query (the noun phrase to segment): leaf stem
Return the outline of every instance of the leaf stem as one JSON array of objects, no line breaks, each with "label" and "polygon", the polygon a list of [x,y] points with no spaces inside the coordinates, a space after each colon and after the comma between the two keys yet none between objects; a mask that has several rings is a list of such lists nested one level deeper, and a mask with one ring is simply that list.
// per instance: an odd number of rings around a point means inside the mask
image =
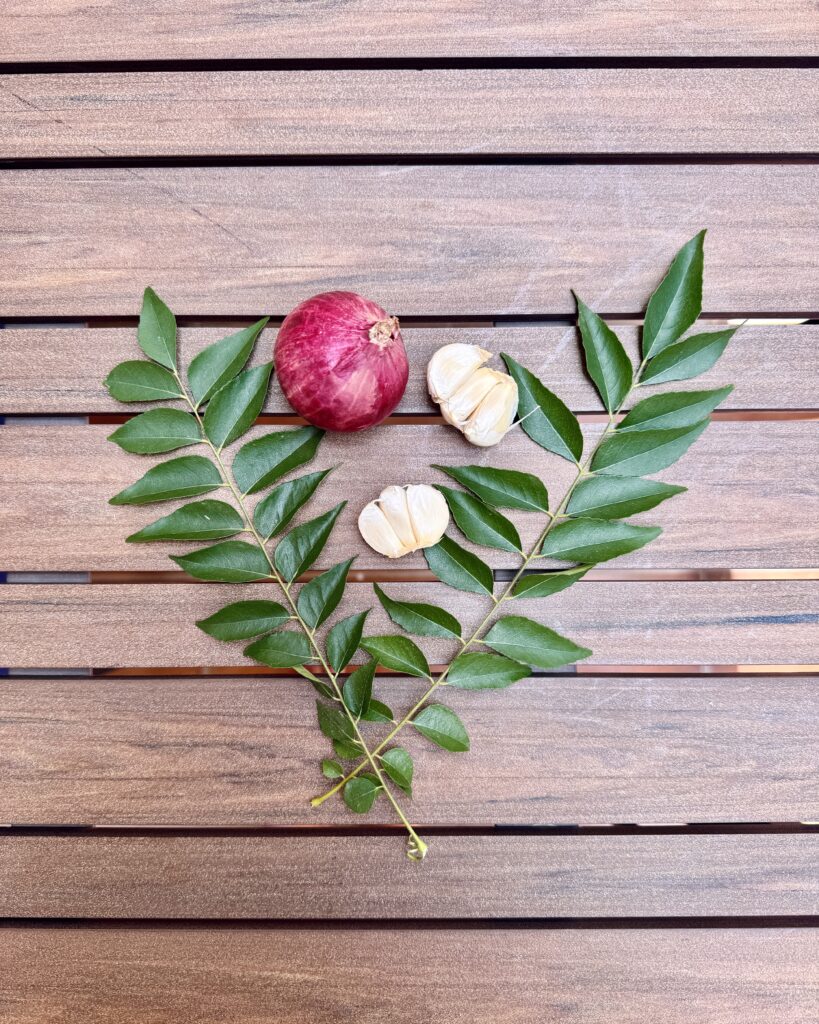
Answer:
[{"label": "leaf stem", "polygon": [[214,445],[208,437],[199,410],[182,381],[178,371],[174,369],[173,373],[185,401],[190,408],[198,424],[204,442],[210,450],[224,482],[233,495],[237,508],[256,544],[263,554],[270,569],[270,577],[281,589],[292,611],[291,618],[297,621],[308,639],[355,733],[357,741],[364,751],[365,757],[361,767],[369,763],[385,794],[409,835],[409,859],[422,860],[429,849],[408,820],[388,786],[375,755],[369,748],[359,728],[358,721],[343,701],[341,689],[338,684],[338,673],[333,672],[315,636],[315,630],[309,627],[298,610],[297,603],[292,594],[291,587],[277,570],[264,541],[258,531],[239,491],[235,485],[222,459],[222,448]]}]

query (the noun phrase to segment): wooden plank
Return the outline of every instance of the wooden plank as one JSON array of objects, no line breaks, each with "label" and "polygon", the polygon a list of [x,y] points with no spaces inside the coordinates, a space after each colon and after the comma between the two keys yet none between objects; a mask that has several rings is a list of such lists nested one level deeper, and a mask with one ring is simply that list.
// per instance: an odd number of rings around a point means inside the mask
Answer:
[{"label": "wooden plank", "polygon": [[287,1024],[387,1021],[404,1024],[426,1019],[455,1024],[518,1024],[522,1021],[633,1024],[650,1019],[679,1024],[700,1020],[731,1024],[809,1024],[814,1019],[819,987],[815,969],[817,938],[815,929],[747,928],[597,930],[412,928],[385,930],[323,925],[294,928],[212,927],[30,927],[14,925],[5,927],[0,956],[0,1008],[9,1024],[40,1024],[44,1020],[81,1020],[90,1024],[144,1020],[175,1024],[252,1024],[265,1019]]},{"label": "wooden plank", "polygon": [[[134,328],[60,328],[47,329],[15,328],[4,332],[0,349],[0,410],[4,413],[129,413],[152,407],[147,402],[124,405],[112,399],[102,382],[116,363],[139,356]],[[507,352],[535,371],[576,411],[602,411],[600,399],[582,370],[578,337],[573,327],[544,325],[531,327],[461,328],[424,329],[404,326],[402,331],[410,362],[410,378],[398,414],[434,414],[438,410],[429,397],[425,377],[428,360],[440,346],[453,342],[475,343],[495,353]],[[803,369],[814,361],[819,343],[819,325],[763,325],[743,327],[714,368],[694,383],[682,383],[680,387],[717,387],[732,382],[736,388],[719,408],[730,410],[803,409],[817,405],[815,383]],[[181,358],[187,363],[206,346],[238,328],[184,328],[179,331]],[[270,389],[264,412],[274,414],[293,412],[275,382]],[[262,335],[250,364],[258,364],[269,359],[276,333],[271,327]],[[638,351],[638,328],[620,324],[615,329],[634,360]],[[706,321],[698,328],[705,331],[719,329]],[[645,394],[661,390],[648,387]]]},{"label": "wooden plank", "polygon": [[[816,422],[715,422],[680,462],[659,475],[690,490],[638,518],[640,522],[663,527],[665,533],[650,545],[614,562],[617,568],[751,567],[756,568],[810,567],[819,564],[819,538],[814,527],[819,513],[819,490],[814,472],[819,434]],[[136,479],[158,460],[126,454],[106,440],[112,426],[32,426],[24,423],[0,429],[0,487],[5,499],[0,508],[0,570],[11,571],[167,570],[176,568],[167,555],[192,550],[193,544],[126,544],[125,537],[168,512],[175,503],[152,507],[108,505],[108,499]],[[555,507],[574,479],[574,465],[542,450],[519,430],[512,432],[496,452],[472,448],[449,425],[402,425],[351,435],[327,435],[311,468],[336,467],[314,499],[300,514],[301,520],[315,516],[345,497],[349,503],[319,561],[324,568],[355,554],[356,569],[389,570],[427,569],[422,551],[395,561],[376,554],[363,541],[356,526],[359,511],[389,483],[451,482],[429,464],[458,465],[474,463],[505,466],[533,472],[546,481]],[[526,551],[532,549],[545,523],[545,515],[513,512]],[[493,568],[517,568],[521,561],[509,552],[475,548]],[[585,424],[589,445],[600,434],[603,424]],[[462,538],[453,524],[451,534]]]},{"label": "wooden plank", "polygon": [[[582,582],[561,594],[559,601],[509,604],[506,608],[541,621],[595,651],[586,664],[622,665],[655,664],[776,664],[817,662],[819,614],[815,609],[815,581],[747,582]],[[36,584],[0,586],[0,607],[5,627],[0,639],[0,664],[13,667],[221,666],[243,664],[240,645],[219,643],[195,628],[194,621],[212,614],[229,601],[272,596],[270,585],[170,585],[160,584],[70,585]],[[459,618],[467,632],[476,626],[488,611],[486,599],[431,583],[393,583],[387,589],[395,599],[441,603]],[[347,614],[377,605],[370,585],[358,583],[347,588],[344,610]],[[423,645],[432,664],[455,656],[456,643],[428,638]],[[367,632],[372,635],[397,631],[380,607],[375,607],[367,620]]]},{"label": "wooden plank", "polygon": [[9,884],[0,895],[0,913],[3,917],[274,919],[333,919],[537,917],[639,917],[643,916],[804,914],[819,913],[819,882],[815,869],[817,836],[791,835],[508,836],[432,837],[430,854],[422,869],[403,856],[403,837],[171,836],[9,836],[0,838],[0,874]]},{"label": "wooden plank", "polygon": [[254,6],[250,11],[224,0],[210,0],[206,6],[187,0],[160,7],[146,0],[137,0],[126,5],[108,2],[91,10],[76,2],[67,7],[64,0],[42,0],[34,10],[22,0],[10,0],[0,58],[7,61],[263,58],[353,58],[585,56],[813,55],[817,12],[808,0],[791,0],[772,9],[758,0],[693,0],[680,6],[658,8],[651,0],[616,0],[601,7],[574,0],[566,2],[513,0],[499,7],[486,0],[472,0],[467,6],[454,0],[401,0],[386,9],[376,0],[323,4],[319,19],[295,3]]},{"label": "wooden plank", "polygon": [[784,152],[812,151],[816,142],[816,120],[804,114],[819,107],[819,73],[814,69],[563,69],[510,70],[160,72],[0,76],[0,112],[7,126],[0,146],[1,158],[185,155],[312,155],[318,153],[472,153]]},{"label": "wooden plank", "polygon": [[[451,756],[416,736],[402,735],[416,763],[411,809],[414,822],[430,825],[666,823],[818,820],[816,720],[819,680],[806,676],[700,676],[684,678],[568,676],[526,679],[502,694],[447,691],[444,699],[466,723],[473,747],[467,756]],[[0,679],[0,823],[37,824],[236,826],[395,822],[390,807],[379,802],[364,820],[334,798],[313,809],[308,800],[330,788],[318,769],[330,746],[315,726],[314,691],[302,680],[242,677],[229,679],[201,678]],[[382,679],[376,693],[402,716],[422,692],[421,681]],[[386,734],[382,726],[371,726],[373,738]]]},{"label": "wooden plank", "polygon": [[707,311],[810,311],[819,308],[816,274],[818,228],[814,169],[807,165],[582,166],[515,165],[511,166],[331,166],[7,170],[0,180],[0,206],[8,212],[0,252],[0,315],[34,317],[136,314],[142,287],[153,283],[178,314],[282,315],[309,294],[336,287],[367,293],[399,315],[573,313],[572,287],[603,313],[640,311],[677,247],[705,225],[709,230],[704,306]]}]

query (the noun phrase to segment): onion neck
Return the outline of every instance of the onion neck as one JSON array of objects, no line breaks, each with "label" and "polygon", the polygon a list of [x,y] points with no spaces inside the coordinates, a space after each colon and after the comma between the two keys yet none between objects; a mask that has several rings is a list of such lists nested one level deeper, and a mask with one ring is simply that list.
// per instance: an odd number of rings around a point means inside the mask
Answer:
[{"label": "onion neck", "polygon": [[399,321],[397,317],[393,316],[376,322],[369,328],[369,341],[374,344],[381,350],[385,350],[391,346],[399,329]]}]

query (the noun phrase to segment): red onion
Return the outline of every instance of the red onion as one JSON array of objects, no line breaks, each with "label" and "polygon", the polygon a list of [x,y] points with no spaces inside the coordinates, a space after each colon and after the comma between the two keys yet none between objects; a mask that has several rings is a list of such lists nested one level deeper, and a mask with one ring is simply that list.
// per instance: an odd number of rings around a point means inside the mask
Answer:
[{"label": "red onion", "polygon": [[274,351],[276,372],[285,396],[296,411],[315,426],[332,431],[358,431],[379,423],[393,411],[403,395],[408,377],[408,364],[397,318],[388,316],[378,305],[353,292],[337,291],[323,293],[304,301],[287,316],[278,333]]}]

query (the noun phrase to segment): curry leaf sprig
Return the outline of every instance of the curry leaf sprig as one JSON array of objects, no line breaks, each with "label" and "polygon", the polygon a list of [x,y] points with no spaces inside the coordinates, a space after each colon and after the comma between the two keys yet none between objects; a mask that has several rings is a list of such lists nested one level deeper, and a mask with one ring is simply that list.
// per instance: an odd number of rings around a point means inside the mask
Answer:
[{"label": "curry leaf sprig", "polygon": [[[411,635],[455,640],[460,648],[455,658],[433,679],[425,656],[415,642],[399,635],[364,638],[361,645],[387,667],[429,679],[429,686],[370,752],[383,766],[400,764],[400,775],[386,773],[403,792],[410,793],[414,763],[406,748],[393,745],[407,725],[444,750],[462,752],[470,749],[467,729],[456,713],[437,698],[442,687],[472,690],[504,688],[531,674],[532,668],[556,669],[587,657],[593,652],[526,616],[505,613],[508,601],[553,596],[582,579],[594,565],[636,551],[660,535],[660,528],[629,523],[626,518],[652,509],[687,488],[648,479],[680,458],[708,426],[710,412],[733,390],[730,386],[712,390],[665,392],[635,401],[644,386],[691,379],[713,367],[735,331],[727,330],[684,336],[701,313],[704,233],[700,232],[679,251],[647,306],[642,334],[642,358],[636,369],[615,332],[577,297],[578,324],[586,367],[608,414],[608,424],[587,454],[579,422],[564,403],[530,371],[506,354],[502,357],[518,386],[520,426],[536,444],[576,465],[576,476],[553,510],[544,483],[533,474],[485,466],[432,466],[450,476],[463,490],[440,485],[458,531],[474,545],[517,554],[521,561],[510,582],[496,596],[493,570],[479,557],[446,534],[438,545],[424,550],[429,568],[440,581],[458,590],[479,594],[489,599],[488,611],[467,637],[453,615],[437,606],[395,600],[375,583],[375,593],[392,622]],[[524,552],[517,528],[499,509],[546,515],[546,520],[534,545]],[[356,787],[369,761],[363,760],[346,770],[335,761],[327,774],[338,781],[312,803],[316,806],[335,793]],[[564,564],[544,571],[530,568],[540,558]],[[372,781],[366,808],[371,807],[380,790]]]},{"label": "curry leaf sprig", "polygon": [[[347,801],[356,811],[365,809],[368,791],[384,792],[408,832],[410,857],[421,860],[428,849],[410,824],[386,782],[385,772],[394,778],[395,768],[388,759],[375,759],[362,732],[361,720],[390,721],[393,715],[387,707],[366,698],[378,663],[374,660],[354,671],[342,686],[340,676],[358,649],[367,612],[353,615],[332,625],[323,648],[316,633],[339,606],[353,559],[339,563],[302,584],[299,579],[317,561],[346,502],[342,502],[285,532],[295,514],[309,502],[330,470],[311,473],[280,482],[282,477],[314,458],[323,434],[313,426],[270,432],[241,444],[229,463],[225,450],[249,431],[263,407],[270,380],[272,363],[244,368],[267,319],[209,345],[189,363],[186,384],[178,366],[176,317],[151,288],[145,291],[137,339],[148,360],[130,360],[114,367],[105,382],[112,396],[123,402],[174,402],[131,417],[109,437],[125,451],[143,455],[167,453],[191,446],[203,446],[207,454],[182,455],[160,463],[111,499],[111,504],[146,504],[194,498],[127,538],[132,543],[187,541],[208,544],[190,553],[170,556],[182,569],[199,580],[227,583],[274,583],[284,602],[261,598],[231,603],[197,624],[202,631],[223,642],[251,641],[243,653],[267,667],[294,669],[318,690],[317,712],[320,728],[332,741],[337,755],[363,759],[370,770],[350,784]],[[324,677],[320,680],[307,665],[316,664]],[[267,491],[251,508],[248,499]],[[221,498],[201,498],[220,490]]]}]

